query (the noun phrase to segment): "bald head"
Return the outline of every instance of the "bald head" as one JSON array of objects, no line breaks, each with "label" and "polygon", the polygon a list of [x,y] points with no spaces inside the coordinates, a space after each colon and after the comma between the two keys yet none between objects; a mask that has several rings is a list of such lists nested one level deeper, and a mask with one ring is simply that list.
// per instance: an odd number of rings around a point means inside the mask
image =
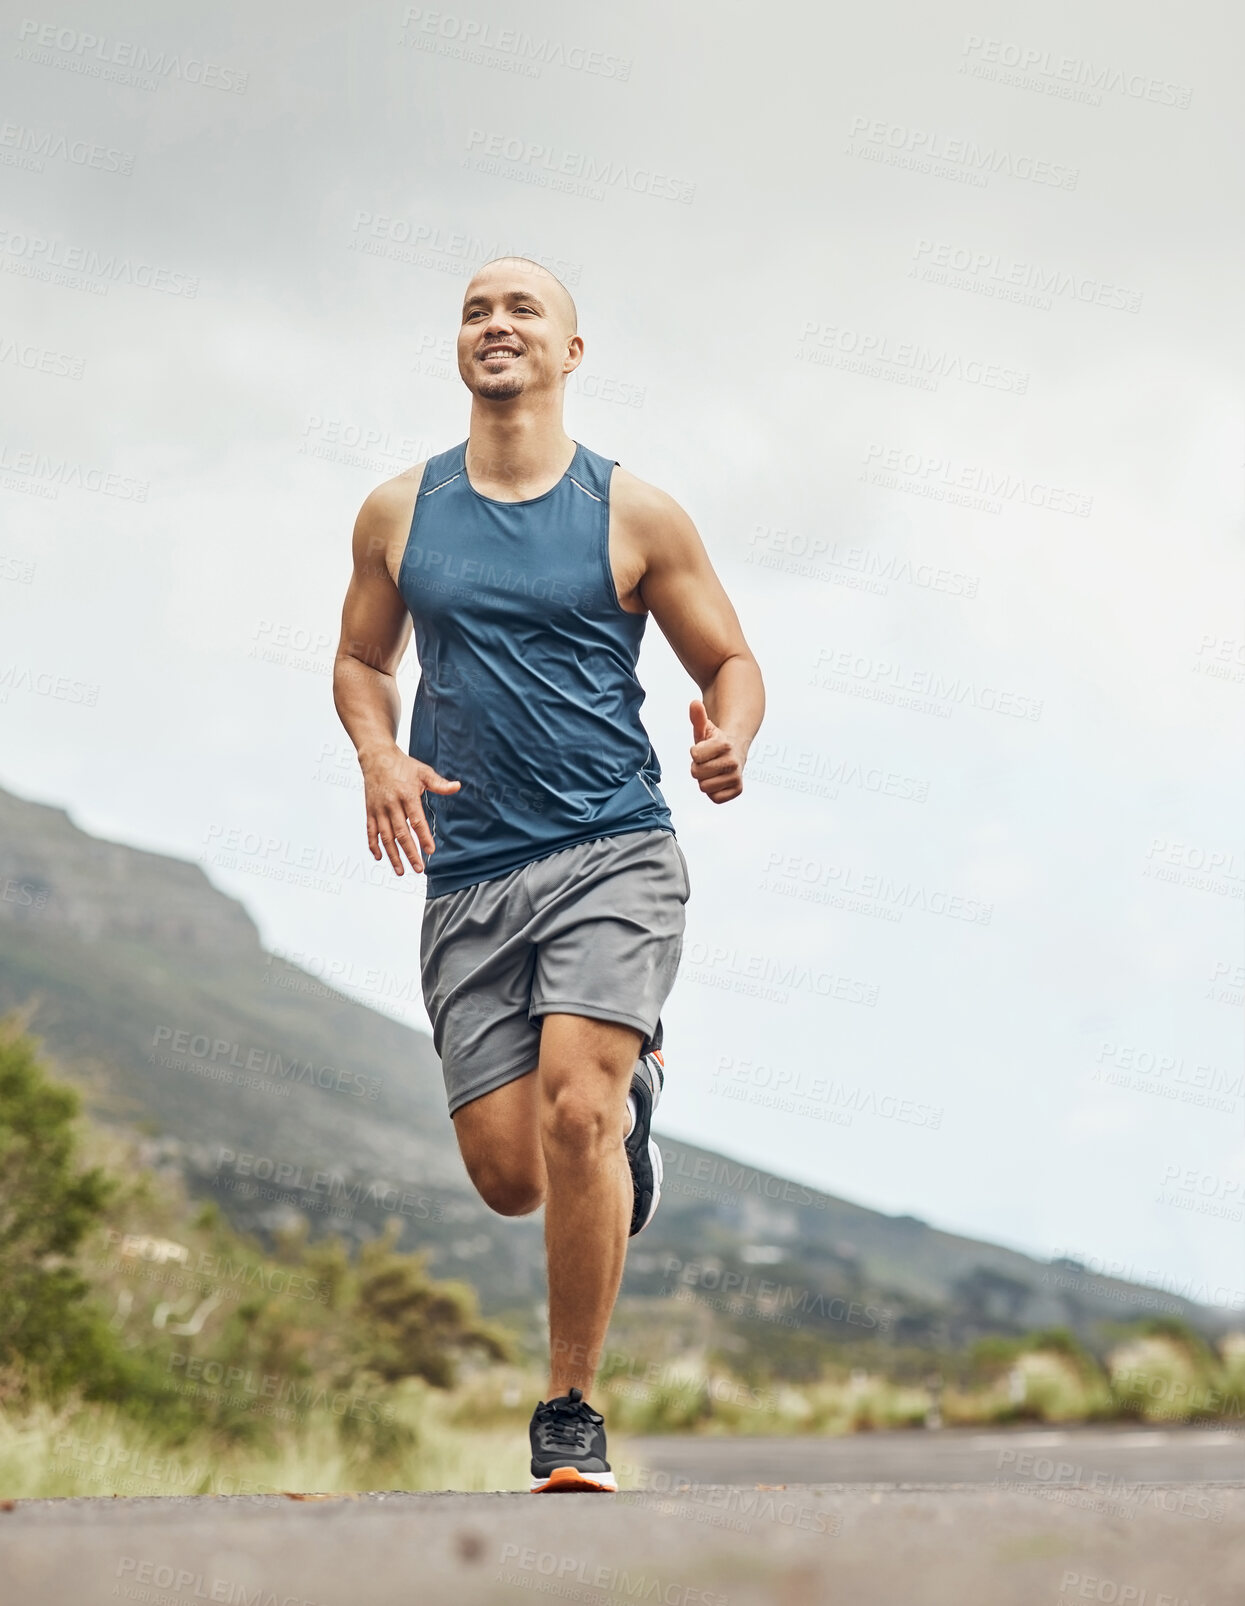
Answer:
[{"label": "bald head", "polygon": [[486,262],[477,271],[468,287],[467,295],[471,294],[477,283],[505,274],[507,269],[516,269],[514,289],[522,288],[524,281],[530,282],[533,289],[538,289],[553,311],[563,322],[568,335],[577,334],[577,310],[573,299],[564,284],[543,264],[522,256],[503,256]]},{"label": "bald head", "polygon": [[488,261],[476,272],[466,290],[457,342],[459,376],[481,404],[512,403],[525,396],[533,403],[543,396],[541,406],[560,401],[565,382],[582,359],[584,344],[576,329],[577,319],[575,304],[561,281],[541,264],[525,257],[505,256]]}]

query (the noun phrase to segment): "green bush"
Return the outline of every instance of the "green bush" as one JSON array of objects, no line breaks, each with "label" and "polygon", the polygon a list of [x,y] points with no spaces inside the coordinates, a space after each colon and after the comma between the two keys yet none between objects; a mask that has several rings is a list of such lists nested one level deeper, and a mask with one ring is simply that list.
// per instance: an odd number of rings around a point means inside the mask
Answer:
[{"label": "green bush", "polygon": [[[429,1277],[423,1255],[395,1251],[396,1223],[352,1258],[336,1236],[311,1244],[306,1226],[278,1235],[275,1254],[231,1227],[213,1202],[192,1206],[181,1184],[138,1166],[128,1139],[80,1125],[78,1094],[49,1077],[34,1042],[8,1021],[0,1034],[0,1375],[0,1393],[15,1401],[109,1403],[175,1445],[207,1432],[219,1445],[272,1445],[292,1432],[334,1432],[350,1454],[392,1461],[414,1445],[415,1425],[386,1407],[386,1397],[402,1380],[417,1379],[442,1391],[454,1387],[459,1359],[469,1355],[490,1364],[511,1357],[515,1340],[503,1326],[480,1318],[474,1288]],[[88,1145],[109,1163],[86,1165],[81,1153]]]},{"label": "green bush", "polygon": [[0,1240],[0,1366],[14,1377],[23,1377],[48,1398],[61,1398],[74,1387],[95,1398],[114,1398],[137,1385],[135,1370],[90,1299],[91,1288],[73,1262],[81,1242],[103,1215],[118,1186],[99,1167],[81,1168],[79,1161],[79,1097],[73,1089],[49,1081],[39,1061],[36,1043],[10,1020],[0,1021]]}]

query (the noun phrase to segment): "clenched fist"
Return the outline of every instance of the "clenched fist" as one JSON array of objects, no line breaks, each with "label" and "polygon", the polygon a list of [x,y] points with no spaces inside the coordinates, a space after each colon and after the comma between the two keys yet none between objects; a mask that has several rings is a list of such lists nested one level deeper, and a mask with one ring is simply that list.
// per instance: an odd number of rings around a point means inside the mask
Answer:
[{"label": "clenched fist", "polygon": [[737,739],[724,732],[709,719],[703,701],[696,699],[691,701],[689,709],[695,741],[689,751],[692,759],[691,775],[698,783],[701,791],[715,803],[723,803],[739,796],[743,789],[743,771],[746,755]]}]

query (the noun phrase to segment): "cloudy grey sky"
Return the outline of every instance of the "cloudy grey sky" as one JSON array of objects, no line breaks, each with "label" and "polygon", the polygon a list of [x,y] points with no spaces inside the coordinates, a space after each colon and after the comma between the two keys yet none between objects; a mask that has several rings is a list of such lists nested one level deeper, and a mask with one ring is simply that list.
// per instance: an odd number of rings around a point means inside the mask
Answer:
[{"label": "cloudy grey sky", "polygon": [[[86,830],[192,859],[253,911],[267,944],[425,1029],[417,978],[422,881],[396,882],[367,855],[356,764],[331,704],[330,675],[355,511],[373,484],[466,435],[467,395],[448,360],[466,275],[502,249],[551,263],[577,296],[587,357],[568,394],[569,432],[675,495],[695,519],[764,671],[769,703],[742,799],[714,808],[688,777],[691,684],[652,622],[641,659],[645,714],[693,881],[683,973],[667,1008],[665,1130],[872,1205],[1047,1255],[1065,1253],[1222,1304],[1245,1305],[1245,1088],[1241,1073],[1242,817],[1241,421],[1239,16],[1233,9],[1055,5],[845,8],[533,5],[218,7],[189,22],[154,4],[56,0],[4,24],[0,533],[0,785],[67,808]],[[402,672],[404,740],[417,671],[412,647]]]}]

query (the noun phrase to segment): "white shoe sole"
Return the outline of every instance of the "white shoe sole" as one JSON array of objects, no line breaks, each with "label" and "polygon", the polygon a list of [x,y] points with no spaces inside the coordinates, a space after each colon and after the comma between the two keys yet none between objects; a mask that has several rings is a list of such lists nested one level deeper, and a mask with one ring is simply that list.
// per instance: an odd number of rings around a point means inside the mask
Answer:
[{"label": "white shoe sole", "polygon": [[660,1201],[663,1175],[663,1163],[660,1148],[655,1139],[650,1137],[648,1144],[648,1151],[653,1170],[653,1193],[648,1212],[644,1220],[632,1236],[638,1236],[653,1219]]},{"label": "white shoe sole", "polygon": [[567,1492],[584,1491],[617,1492],[616,1476],[612,1471],[606,1472],[582,1473],[573,1467],[554,1468],[547,1477],[533,1478],[528,1492]]}]

